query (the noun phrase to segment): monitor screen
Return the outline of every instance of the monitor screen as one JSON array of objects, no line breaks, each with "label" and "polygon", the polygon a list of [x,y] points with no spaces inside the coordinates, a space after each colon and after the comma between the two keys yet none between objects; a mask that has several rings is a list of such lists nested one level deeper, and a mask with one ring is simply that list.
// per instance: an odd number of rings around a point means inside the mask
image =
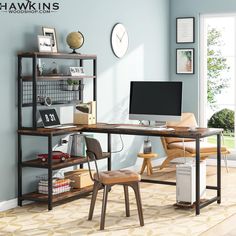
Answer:
[{"label": "monitor screen", "polygon": [[136,120],[143,120],[166,121],[176,121],[181,119],[182,105],[182,82],[175,82],[169,81],[171,82],[161,81],[132,81],[130,89],[130,97],[129,118]]}]

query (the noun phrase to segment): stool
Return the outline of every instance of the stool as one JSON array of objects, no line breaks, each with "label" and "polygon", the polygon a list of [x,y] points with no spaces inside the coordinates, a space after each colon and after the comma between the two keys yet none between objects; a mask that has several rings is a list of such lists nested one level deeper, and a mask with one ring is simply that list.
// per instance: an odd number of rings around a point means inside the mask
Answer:
[{"label": "stool", "polygon": [[149,177],[152,173],[153,175],[151,160],[151,158],[154,158],[158,156],[159,155],[155,153],[151,153],[143,154],[145,153],[140,153],[139,152],[138,157],[145,159],[143,161],[142,167],[140,173],[140,174],[144,174],[143,173],[145,169],[146,166],[147,168],[147,174]]}]

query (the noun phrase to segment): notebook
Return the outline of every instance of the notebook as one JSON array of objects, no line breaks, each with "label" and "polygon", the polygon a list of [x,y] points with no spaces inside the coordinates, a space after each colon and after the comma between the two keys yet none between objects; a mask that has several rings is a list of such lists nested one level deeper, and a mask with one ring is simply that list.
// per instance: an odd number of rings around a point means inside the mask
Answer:
[{"label": "notebook", "polygon": [[60,124],[60,122],[59,118],[55,109],[47,109],[43,110],[39,110],[39,111],[42,121],[44,128],[70,128],[75,127],[77,126],[71,125],[65,125]]}]

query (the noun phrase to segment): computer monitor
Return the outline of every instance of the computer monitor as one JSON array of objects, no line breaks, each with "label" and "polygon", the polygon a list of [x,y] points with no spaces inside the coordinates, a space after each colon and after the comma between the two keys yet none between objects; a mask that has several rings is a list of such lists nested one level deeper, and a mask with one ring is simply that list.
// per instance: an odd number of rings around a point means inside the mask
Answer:
[{"label": "computer monitor", "polygon": [[181,119],[182,105],[182,82],[164,81],[132,81],[130,88],[130,98],[129,115],[129,119],[134,120],[144,120],[165,122],[168,121],[178,121]]}]

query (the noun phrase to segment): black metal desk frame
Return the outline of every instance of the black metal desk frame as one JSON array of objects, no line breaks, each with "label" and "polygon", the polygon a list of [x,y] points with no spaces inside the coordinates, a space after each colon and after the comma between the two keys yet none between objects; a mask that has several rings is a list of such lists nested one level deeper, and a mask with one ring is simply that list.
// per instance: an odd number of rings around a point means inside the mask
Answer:
[{"label": "black metal desk frame", "polygon": [[[196,132],[189,132],[189,136],[185,131],[185,134],[176,136],[171,132],[163,134],[162,132],[149,132],[149,130],[143,130],[123,129],[113,128],[115,127],[109,129],[109,125],[110,127],[112,126],[108,124],[107,130],[104,124],[104,128],[97,128],[87,127],[83,129],[84,132],[107,133],[108,150],[111,151],[111,134],[137,135],[154,136],[163,137],[161,136],[169,137],[190,138],[195,139],[196,143],[196,194],[195,211],[196,215],[200,215],[200,209],[205,207],[214,202],[221,203],[221,135],[222,129],[208,129],[212,131],[210,133],[203,134]],[[200,139],[213,135],[217,136],[217,186],[211,186],[207,185],[206,187],[207,189],[216,190],[217,192],[216,196],[201,203],[200,200]],[[145,179],[140,180],[143,182],[159,184],[172,185],[176,185],[176,182]],[[108,160],[108,169],[111,170],[111,157]]]},{"label": "black metal desk frame", "polygon": [[[165,132],[144,130],[124,129],[120,129],[116,128],[116,125],[105,124],[99,125],[81,125],[75,128],[71,128],[66,130],[48,130],[44,132],[39,132],[36,130],[19,130],[18,133],[18,205],[22,207],[22,139],[22,135],[42,136],[47,137],[48,141],[48,178],[49,182],[48,189],[49,192],[48,197],[48,209],[51,210],[53,205],[52,196],[52,140],[53,136],[56,136],[76,132],[81,132],[102,133],[107,134],[107,152],[111,153],[112,134],[137,135],[148,136],[167,137],[191,138],[196,140],[196,198],[195,207],[196,215],[200,215],[200,209],[214,202],[221,203],[221,135],[222,129],[203,129],[205,130],[209,130],[209,132],[186,132],[186,131],[181,134],[181,132],[176,133],[174,132]],[[217,186],[206,186],[207,189],[217,190],[217,196],[200,203],[200,139],[213,135],[217,136]],[[176,185],[176,182],[145,179],[142,179],[142,182],[146,182],[150,183],[170,185]],[[111,171],[112,165],[112,158],[107,158],[107,169]]]}]

